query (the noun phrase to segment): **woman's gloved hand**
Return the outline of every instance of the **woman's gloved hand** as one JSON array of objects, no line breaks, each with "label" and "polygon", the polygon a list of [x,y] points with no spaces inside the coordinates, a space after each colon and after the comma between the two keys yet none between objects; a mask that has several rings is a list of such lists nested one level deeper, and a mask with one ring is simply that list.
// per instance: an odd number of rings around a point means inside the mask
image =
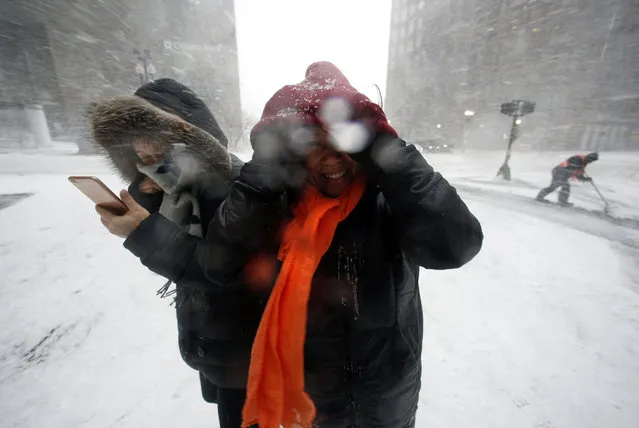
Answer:
[{"label": "woman's gloved hand", "polygon": [[389,134],[378,134],[370,144],[366,145],[364,149],[356,153],[349,153],[349,156],[354,160],[359,163],[368,177],[373,178],[381,171],[393,171],[401,166],[401,149],[406,147],[406,143],[397,137]]},{"label": "woman's gloved hand", "polygon": [[254,153],[252,159],[244,165],[240,176],[246,183],[270,196],[276,196],[287,189],[297,189],[305,183],[306,178],[305,157],[312,145],[312,138],[304,139],[305,132],[303,127],[295,128],[289,125],[281,125],[261,132],[253,141]]}]

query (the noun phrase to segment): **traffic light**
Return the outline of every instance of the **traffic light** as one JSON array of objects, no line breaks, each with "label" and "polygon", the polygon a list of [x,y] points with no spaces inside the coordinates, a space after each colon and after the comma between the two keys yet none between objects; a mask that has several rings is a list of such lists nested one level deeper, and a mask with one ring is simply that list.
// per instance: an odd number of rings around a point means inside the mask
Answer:
[{"label": "traffic light", "polygon": [[510,116],[518,116],[518,117],[533,113],[535,109],[535,103],[533,102],[522,100],[516,100],[511,102],[501,103],[501,113]]}]

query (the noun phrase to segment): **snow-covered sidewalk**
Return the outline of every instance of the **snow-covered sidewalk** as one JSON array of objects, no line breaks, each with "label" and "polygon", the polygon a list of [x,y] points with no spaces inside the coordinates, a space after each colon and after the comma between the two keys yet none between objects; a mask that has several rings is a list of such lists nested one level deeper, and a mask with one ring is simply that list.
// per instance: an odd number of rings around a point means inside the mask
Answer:
[{"label": "snow-covered sidewalk", "polygon": [[[579,219],[579,226],[573,229],[570,212],[559,212],[549,217],[545,206],[504,203],[498,195],[519,194],[511,188],[483,193],[472,191],[484,187],[477,180],[491,181],[502,157],[470,153],[432,156],[431,162],[455,183],[484,226],[485,247],[475,260],[458,271],[420,273],[425,315],[424,370],[418,427],[591,428],[635,428],[639,415],[639,253],[633,246],[636,231],[592,218]],[[69,174],[95,174],[116,190],[122,185],[99,157],[0,154],[0,193],[34,193],[0,212],[0,273],[4,281],[0,301],[0,427],[217,427],[216,408],[201,401],[197,376],[179,358],[173,309],[154,294],[164,280],[143,268],[100,223],[91,203],[65,180]],[[552,161],[539,174],[530,154],[529,169],[513,164],[514,176],[545,187]],[[629,213],[637,202],[635,187],[619,184],[616,177],[612,183],[617,199],[628,199]],[[603,170],[590,172],[608,188]],[[544,165],[559,155],[546,155],[538,162]],[[630,242],[615,238],[614,234],[627,232]],[[576,202],[583,189],[575,188]]]}]

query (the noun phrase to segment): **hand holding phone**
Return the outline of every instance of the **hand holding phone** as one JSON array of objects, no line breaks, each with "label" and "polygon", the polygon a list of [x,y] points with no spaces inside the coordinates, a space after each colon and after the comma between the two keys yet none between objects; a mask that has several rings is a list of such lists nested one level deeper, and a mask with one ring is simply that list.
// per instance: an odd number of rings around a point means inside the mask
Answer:
[{"label": "hand holding phone", "polygon": [[115,215],[124,215],[128,210],[127,205],[106,186],[101,180],[96,177],[90,176],[72,176],[67,179],[91,200],[97,205],[104,208]]},{"label": "hand holding phone", "polygon": [[117,196],[105,185],[97,177],[74,176],[69,178],[69,181],[77,187],[96,204],[96,211],[99,213],[102,224],[108,229],[110,233],[119,237],[126,238],[150,215],[148,211],[136,202],[125,189],[120,192],[121,199]]}]

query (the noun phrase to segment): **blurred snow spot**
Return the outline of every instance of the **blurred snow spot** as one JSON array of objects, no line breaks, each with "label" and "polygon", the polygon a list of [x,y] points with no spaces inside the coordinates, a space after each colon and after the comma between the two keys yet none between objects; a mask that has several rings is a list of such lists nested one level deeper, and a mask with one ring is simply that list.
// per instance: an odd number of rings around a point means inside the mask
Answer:
[{"label": "blurred snow spot", "polygon": [[258,254],[244,266],[244,276],[249,286],[260,289],[271,286],[277,274],[277,260],[273,257],[266,254]]},{"label": "blurred snow spot", "polygon": [[400,161],[401,151],[401,147],[397,145],[393,144],[388,144],[375,151],[372,154],[373,161],[385,172],[396,172],[400,169],[402,164]]},{"label": "blurred snow spot", "polygon": [[342,98],[338,97],[328,99],[321,107],[319,114],[322,122],[329,127],[332,125],[347,121],[351,118],[352,109],[348,102]]},{"label": "blurred snow spot", "polygon": [[305,156],[313,149],[316,143],[315,133],[313,129],[309,127],[304,127],[302,126],[297,128],[292,132],[291,139],[291,147],[293,151],[299,155]]},{"label": "blurred snow spot", "polygon": [[349,153],[354,153],[362,151],[366,146],[369,139],[369,135],[367,129],[363,124],[356,122],[343,122],[334,125],[329,128],[329,132],[331,136],[331,143],[337,151]]},{"label": "blurred snow spot", "polygon": [[277,157],[280,151],[279,142],[277,138],[273,134],[266,132],[259,134],[256,138],[256,145],[259,149],[260,154],[267,159],[273,159]]}]

